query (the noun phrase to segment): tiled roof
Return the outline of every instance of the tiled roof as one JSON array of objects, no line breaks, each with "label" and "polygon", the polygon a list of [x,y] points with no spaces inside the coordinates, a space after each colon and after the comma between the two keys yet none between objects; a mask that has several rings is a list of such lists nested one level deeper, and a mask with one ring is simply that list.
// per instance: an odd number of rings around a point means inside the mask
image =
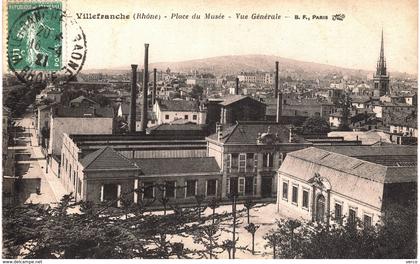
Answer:
[{"label": "tiled roof", "polygon": [[80,162],[85,170],[132,170],[138,169],[138,166],[133,162],[122,155],[110,147],[104,147],[85,156]]},{"label": "tiled roof", "polygon": [[418,173],[417,172],[417,167],[388,167],[387,169],[387,173],[385,179],[385,183],[394,183],[413,182],[417,182]]},{"label": "tiled roof", "polygon": [[150,130],[177,130],[181,131],[190,130],[199,130],[199,131],[203,130],[203,127],[204,126],[193,123],[188,122],[190,123],[178,124],[173,124],[175,123],[167,124],[162,124],[147,128],[148,132]]},{"label": "tiled roof", "polygon": [[248,100],[252,100],[258,103],[263,104],[265,105],[266,104],[248,96],[238,95],[231,95],[224,98],[223,102],[220,103],[220,105],[225,106],[235,103],[239,101],[247,99]]},{"label": "tiled roof", "polygon": [[366,103],[370,101],[371,100],[369,96],[351,96],[351,99],[352,103]]},{"label": "tiled roof", "polygon": [[175,100],[160,100],[158,101],[161,112],[162,111],[175,111],[194,112],[198,112],[199,110],[199,106],[197,102],[195,101]]},{"label": "tiled roof", "polygon": [[[269,129],[271,134],[277,134],[281,142],[289,142],[289,132],[290,134],[289,126],[274,123],[264,122],[239,122],[231,127],[223,128],[221,142],[227,144],[225,143],[236,144],[256,144],[259,134],[266,133]],[[216,133],[208,137],[208,138],[216,141],[218,137],[217,133]]]},{"label": "tiled roof", "polygon": [[191,158],[168,158],[146,159],[132,159],[140,168],[144,175],[154,175],[177,174],[206,173],[220,173],[220,169],[214,157],[195,157]]},{"label": "tiled roof", "polygon": [[99,107],[95,108],[89,107],[73,107],[61,106],[56,109],[55,116],[60,117],[103,117],[110,118],[114,117],[114,112],[112,107]]},{"label": "tiled roof", "polygon": [[86,96],[80,96],[70,101],[70,104],[75,103],[80,103],[86,100],[94,104],[98,104],[96,102],[90,99],[85,97]]},{"label": "tiled roof", "polygon": [[410,146],[394,145],[389,146],[318,146],[316,147],[324,150],[337,153],[352,157],[369,156],[402,156],[406,155],[413,156],[417,156],[417,147]]},{"label": "tiled roof", "polygon": [[[328,167],[337,170],[366,179],[381,183],[402,182],[417,181],[417,174],[416,167],[410,166],[386,166],[368,161],[361,158],[350,157],[350,156],[324,150],[320,148],[311,147],[289,153],[288,155],[316,164]],[[374,149],[385,151],[384,147],[369,147]],[[411,167],[416,169],[407,169]],[[400,172],[400,176],[398,176],[398,171]]]}]

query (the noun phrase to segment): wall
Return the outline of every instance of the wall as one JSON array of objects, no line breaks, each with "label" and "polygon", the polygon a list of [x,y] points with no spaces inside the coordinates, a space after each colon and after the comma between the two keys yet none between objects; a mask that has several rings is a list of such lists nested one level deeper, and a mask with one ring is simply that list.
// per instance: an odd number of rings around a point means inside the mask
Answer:
[{"label": "wall", "polygon": [[[159,108],[156,114],[157,120],[157,124],[169,123],[175,120],[180,119],[184,119],[189,121],[190,122],[198,124],[205,124],[206,122],[206,113],[204,112],[190,112],[184,111],[186,112],[180,111],[179,112],[165,111],[161,112]],[[193,115],[197,115],[197,119],[193,121]],[[185,115],[188,115],[188,119],[185,119]],[[170,116],[168,117],[170,118],[166,119],[166,115]]]},{"label": "wall", "polygon": [[[313,193],[312,186],[308,181],[317,173],[328,181],[331,187],[330,211],[334,211],[335,202],[342,202],[342,211],[343,215],[348,215],[349,206],[357,208],[356,212],[358,217],[362,218],[365,213],[373,216],[373,222],[379,221],[381,210],[383,191],[383,183],[376,182],[320,165],[298,159],[288,155],[278,172],[278,185],[277,206],[280,211],[284,208],[291,211],[294,215],[300,216],[308,220],[312,218],[312,209]],[[308,210],[302,208],[302,192],[303,188],[309,189],[309,206]],[[292,187],[293,183],[298,185],[298,205],[291,204]],[[282,198],[282,185],[285,180],[289,182],[288,202]],[[321,193],[318,188],[315,197]],[[323,194],[327,201],[327,196],[325,190]]]},{"label": "wall", "polygon": [[51,117],[50,126],[51,124],[49,147],[48,154],[61,155],[62,139],[64,133],[71,134],[112,134],[113,124],[113,118],[99,118],[95,117],[83,118],[69,118]]},{"label": "wall", "polygon": [[[222,197],[226,197],[228,193],[228,185],[227,181],[232,177],[256,177],[256,189],[253,196],[261,198],[262,196],[261,189],[262,177],[268,177],[272,176],[272,196],[275,197],[277,190],[277,177],[275,177],[276,171],[280,167],[282,159],[286,157],[288,152],[302,149],[309,146],[311,144],[298,144],[292,143],[269,145],[233,145],[226,144],[221,146],[208,142],[208,152],[209,156],[214,157],[218,163],[219,167],[222,168],[223,174]],[[252,169],[251,171],[239,172],[239,165],[237,170],[230,169],[227,165],[230,159],[231,153],[237,153],[239,158],[240,153],[246,154],[247,153],[251,153],[256,154],[257,163],[256,170]],[[269,168],[263,166],[263,157],[264,153],[273,153],[273,166]]]}]

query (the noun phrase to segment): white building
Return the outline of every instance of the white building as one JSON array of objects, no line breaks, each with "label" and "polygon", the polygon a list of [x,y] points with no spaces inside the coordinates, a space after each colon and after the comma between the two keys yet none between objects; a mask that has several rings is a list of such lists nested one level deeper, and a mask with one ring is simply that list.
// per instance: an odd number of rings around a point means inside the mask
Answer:
[{"label": "white building", "polygon": [[365,224],[370,225],[380,220],[380,217],[385,207],[395,202],[402,203],[408,203],[417,196],[417,152],[415,147],[394,147],[346,146],[339,147],[312,147],[288,153],[278,172],[278,183],[277,210],[293,212],[293,215],[308,220],[325,222],[334,221],[341,223],[342,219],[351,219],[360,218]]},{"label": "white building", "polygon": [[157,100],[153,108],[157,122],[157,125],[165,123],[170,123],[174,121],[179,119],[183,119],[192,123],[201,124],[206,124],[206,110],[196,101],[174,100]]}]

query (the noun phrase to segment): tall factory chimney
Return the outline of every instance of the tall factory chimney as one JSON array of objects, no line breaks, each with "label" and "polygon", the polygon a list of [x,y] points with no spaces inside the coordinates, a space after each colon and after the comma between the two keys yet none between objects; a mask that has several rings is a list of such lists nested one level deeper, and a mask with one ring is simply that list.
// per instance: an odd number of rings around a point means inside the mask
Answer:
[{"label": "tall factory chimney", "polygon": [[157,75],[156,77],[157,73],[157,69],[155,67],[153,70],[153,77],[154,79],[153,84],[152,99],[152,109],[154,105],[155,104],[156,96],[156,89]]},{"label": "tall factory chimney", "polygon": [[148,123],[147,117],[148,109],[147,104],[148,84],[148,80],[149,76],[148,71],[148,52],[149,44],[145,44],[144,64],[143,79],[143,93],[142,104],[141,119],[140,130],[141,132],[145,132],[147,127],[147,121]]},{"label": "tall factory chimney", "polygon": [[279,80],[279,63],[277,60],[275,63],[276,68],[275,77],[275,90],[274,88],[275,98],[279,97],[278,96],[278,92]]},{"label": "tall factory chimney", "polygon": [[131,90],[130,113],[129,111],[129,132],[131,133],[135,133],[136,123],[136,107],[137,87],[137,65],[133,64],[131,65],[132,71]]},{"label": "tall factory chimney", "polygon": [[280,118],[282,115],[282,103],[283,105],[282,97],[282,93],[280,93],[282,92],[278,93],[277,98],[276,118],[276,122],[278,123],[280,122]]},{"label": "tall factory chimney", "polygon": [[239,79],[237,76],[236,80],[235,93],[235,95],[237,95],[239,94]]}]

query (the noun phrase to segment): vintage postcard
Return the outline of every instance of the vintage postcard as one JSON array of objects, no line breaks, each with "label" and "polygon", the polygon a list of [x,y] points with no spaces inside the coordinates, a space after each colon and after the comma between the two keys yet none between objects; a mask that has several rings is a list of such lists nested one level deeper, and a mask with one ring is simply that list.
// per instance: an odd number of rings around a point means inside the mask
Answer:
[{"label": "vintage postcard", "polygon": [[2,263],[39,263],[60,259],[403,259],[407,263],[417,263],[417,155],[418,133],[417,121],[418,67],[418,2],[414,0],[342,0],[265,0],[199,1],[129,0],[5,0],[2,4],[2,114]]}]

